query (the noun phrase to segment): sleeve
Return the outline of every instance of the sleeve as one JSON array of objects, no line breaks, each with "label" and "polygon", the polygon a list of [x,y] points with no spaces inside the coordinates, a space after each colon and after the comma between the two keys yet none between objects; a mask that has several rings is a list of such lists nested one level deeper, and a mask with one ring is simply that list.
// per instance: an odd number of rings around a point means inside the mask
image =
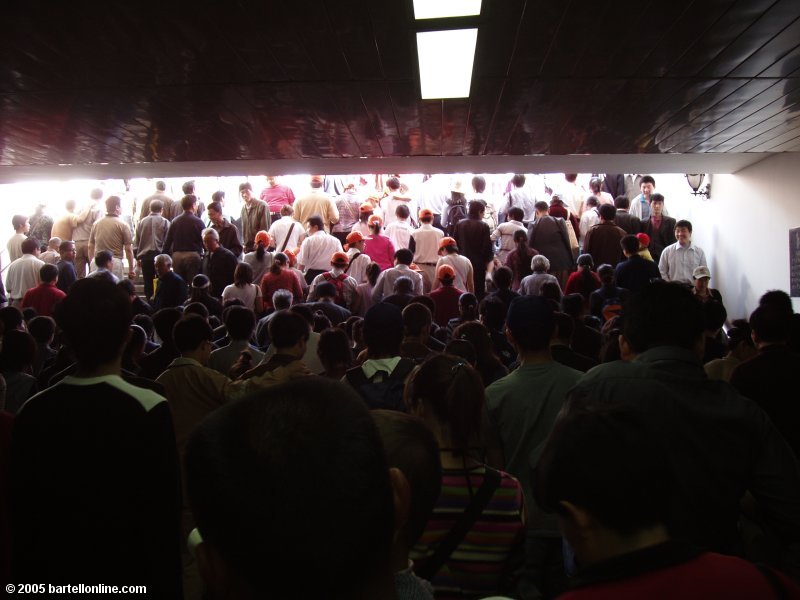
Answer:
[{"label": "sleeve", "polygon": [[294,301],[297,302],[302,301],[303,297],[303,291],[299,279],[299,277],[296,273],[292,271],[293,279],[292,292],[294,297]]},{"label": "sleeve", "polygon": [[166,239],[164,243],[163,252],[167,254],[172,254],[173,237],[174,227],[170,226],[167,231]]},{"label": "sleeve", "polygon": [[661,274],[662,279],[666,281],[670,281],[669,270],[669,257],[671,253],[670,247],[665,248],[660,257],[658,267]]},{"label": "sleeve", "polygon": [[488,263],[493,259],[494,255],[493,246],[488,225],[484,227],[483,237],[483,245],[484,261]]},{"label": "sleeve", "polygon": [[293,204],[296,198],[291,188],[287,186],[286,189],[286,195],[289,204]]},{"label": "sleeve", "polygon": [[501,234],[499,226],[491,233],[490,238],[490,240],[493,242],[497,241],[500,238]]},{"label": "sleeve", "polygon": [[378,303],[382,301],[383,295],[383,291],[385,275],[386,271],[380,273],[375,286],[372,293],[372,298],[373,302]]},{"label": "sleeve", "polygon": [[308,243],[311,238],[307,238],[300,244],[300,249],[296,257],[296,261],[298,266],[302,265],[305,266],[306,255],[306,251]]},{"label": "sleeve", "polygon": [[410,235],[409,240],[409,250],[413,253],[417,252],[416,251],[416,243],[415,239],[413,235]]},{"label": "sleeve", "polygon": [[123,245],[131,245],[132,243],[131,230],[129,226],[123,224],[121,228],[123,235]]},{"label": "sleeve", "polygon": [[96,234],[96,223],[92,225],[89,238],[88,243],[93,245],[95,244]]},{"label": "sleeve", "polygon": [[336,206],[332,199],[329,199],[329,221],[334,224],[339,222],[340,215]]},{"label": "sleeve", "polygon": [[308,302],[316,301],[316,288],[322,275],[317,275],[312,281],[309,286],[307,298]]},{"label": "sleeve", "polygon": [[140,220],[137,225],[132,247],[134,254],[137,254],[140,241],[142,225],[142,220]]}]

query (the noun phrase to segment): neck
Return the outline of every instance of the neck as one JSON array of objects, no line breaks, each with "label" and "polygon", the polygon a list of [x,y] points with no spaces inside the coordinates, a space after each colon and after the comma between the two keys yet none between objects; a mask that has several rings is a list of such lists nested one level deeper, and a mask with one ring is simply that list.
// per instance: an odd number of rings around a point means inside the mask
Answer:
[{"label": "neck", "polygon": [[94,368],[87,368],[79,364],[75,374],[76,377],[85,378],[90,378],[111,375],[120,375],[121,369],[122,356],[120,355],[110,362],[102,364]]},{"label": "neck", "polygon": [[638,551],[667,542],[670,538],[665,525],[658,524],[645,529],[640,530],[629,536],[622,536],[615,532],[603,529],[596,532],[580,544],[583,548],[581,559],[586,565],[611,559],[618,556]]},{"label": "neck", "polygon": [[547,349],[536,352],[519,352],[520,360],[520,365],[522,366],[538,364],[543,364],[552,362],[552,358],[548,345]]},{"label": "neck", "polygon": [[198,349],[199,350],[181,352],[181,357],[183,358],[190,359],[194,360],[198,362],[202,365],[205,365],[204,361],[204,357],[202,351]]}]

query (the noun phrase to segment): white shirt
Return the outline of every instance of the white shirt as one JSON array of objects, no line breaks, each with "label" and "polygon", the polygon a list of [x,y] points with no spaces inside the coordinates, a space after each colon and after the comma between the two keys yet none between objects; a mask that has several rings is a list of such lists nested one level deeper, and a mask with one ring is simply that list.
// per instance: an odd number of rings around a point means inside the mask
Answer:
[{"label": "white shirt", "polygon": [[396,250],[409,247],[409,241],[413,228],[408,219],[402,221],[396,220],[385,229],[385,235],[390,238]]},{"label": "white shirt", "polygon": [[590,229],[595,225],[600,224],[600,219],[598,211],[595,206],[584,211],[580,218],[579,228],[581,240],[583,240]]},{"label": "white shirt", "polygon": [[[277,252],[287,249],[291,249],[299,247],[301,239],[305,232],[301,224],[290,216],[283,216],[272,224],[268,232],[270,236],[274,241]],[[288,239],[288,243],[284,246],[284,241],[293,223],[294,226]]]},{"label": "white shirt", "polygon": [[10,262],[15,261],[23,255],[21,248],[22,242],[27,239],[27,235],[20,233],[16,233],[10,237],[7,243],[7,247]]},{"label": "white shirt", "polygon": [[706,258],[703,250],[690,242],[688,246],[684,247],[677,242],[665,248],[662,252],[659,262],[659,270],[663,279],[667,281],[672,281],[684,283],[691,285],[693,281],[692,277],[694,269],[699,266],[707,266]]},{"label": "white shirt", "polygon": [[27,291],[40,283],[39,271],[45,263],[32,254],[23,254],[21,257],[13,261],[9,266],[7,272],[6,285],[9,299],[21,301]]},{"label": "white shirt", "polygon": [[367,282],[366,269],[372,260],[368,255],[361,253],[354,259],[353,257],[360,251],[355,248],[351,248],[346,252],[350,260],[349,267],[346,273],[355,280],[359,284]]},{"label": "white shirt", "polygon": [[515,188],[510,191],[508,195],[508,208],[513,207],[518,207],[522,209],[524,214],[523,219],[525,221],[532,221],[535,216],[535,208],[536,198],[524,187],[522,188]]},{"label": "white shirt", "polygon": [[[474,284],[473,269],[471,261],[465,257],[458,254],[447,254],[438,260],[436,267],[437,273],[440,266],[446,264],[452,266],[456,274],[454,282],[454,287],[466,292],[474,292]],[[432,290],[438,289],[442,285],[438,278],[432,283]]]},{"label": "white shirt", "polygon": [[222,294],[222,300],[223,304],[233,299],[238,299],[242,301],[245,307],[253,311],[257,314],[262,312],[263,308],[261,298],[261,291],[260,286],[251,283],[241,287],[232,284],[225,287]]},{"label": "white shirt", "polygon": [[381,272],[372,293],[372,298],[375,303],[381,302],[383,298],[390,296],[394,293],[394,284],[396,280],[403,276],[410,278],[414,284],[413,291],[415,295],[423,295],[423,280],[421,275],[417,272],[412,270],[409,266],[403,264],[399,264],[394,267]]},{"label": "white shirt", "polygon": [[418,192],[419,198],[418,202],[420,210],[426,208],[431,210],[435,214],[442,215],[446,202],[450,195],[447,189],[447,183],[438,175],[434,175],[419,187]]},{"label": "white shirt", "polygon": [[514,220],[509,220],[499,225],[490,236],[493,242],[500,240],[500,247],[497,255],[502,264],[505,264],[505,260],[508,254],[516,248],[513,238],[516,231],[527,231],[521,222]]},{"label": "white shirt", "polygon": [[[355,296],[355,292],[358,282],[348,273],[346,277],[342,282],[342,294],[344,302],[348,308],[351,306]],[[308,293],[307,302],[313,302],[319,300],[316,291],[317,286],[327,282],[324,273],[315,277],[310,284]],[[344,272],[343,269],[334,268],[328,272],[334,277],[338,277]]]},{"label": "white shirt", "polygon": [[306,271],[310,269],[328,271],[331,265],[331,259],[334,253],[342,251],[342,246],[340,241],[336,238],[321,230],[308,237],[303,241],[297,256],[297,264],[303,266]]},{"label": "white shirt", "polygon": [[[637,217],[643,221],[647,220],[650,216],[650,212],[651,212],[649,203],[642,193],[640,194],[630,201],[629,213]],[[664,212],[665,216],[666,212]]]},{"label": "white shirt", "polygon": [[416,214],[416,203],[409,198],[401,195],[399,193],[394,193],[381,200],[380,205],[384,215],[384,226],[387,227],[397,219],[395,212],[399,205],[404,204],[409,208],[410,214],[412,216]]},{"label": "white shirt", "polygon": [[419,228],[410,234],[415,243],[414,258],[414,262],[419,265],[431,265],[436,263],[439,258],[438,254],[439,244],[444,235],[442,231],[429,223],[422,223]]}]

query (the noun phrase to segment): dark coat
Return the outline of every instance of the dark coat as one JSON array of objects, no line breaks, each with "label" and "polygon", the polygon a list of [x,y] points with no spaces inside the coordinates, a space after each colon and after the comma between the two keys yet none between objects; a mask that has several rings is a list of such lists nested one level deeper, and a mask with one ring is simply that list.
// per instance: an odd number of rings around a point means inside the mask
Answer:
[{"label": "dark coat", "polygon": [[643,222],[643,232],[647,234],[650,238],[650,244],[648,248],[657,265],[663,249],[677,241],[674,233],[676,222],[674,218],[663,216],[660,228],[656,231],[653,227],[650,218]]},{"label": "dark coat", "polygon": [[549,260],[552,271],[558,271],[571,270],[574,265],[574,261],[565,222],[562,218],[555,218],[548,215],[539,218],[530,225],[528,234],[529,246],[543,255]]},{"label": "dark coat", "polygon": [[615,267],[622,259],[623,255],[620,243],[621,239],[627,234],[624,230],[614,224],[614,222],[604,222],[592,227],[587,233],[584,243],[584,252],[590,254],[594,260],[595,265],[608,264]]},{"label": "dark coat", "polygon": [[187,287],[185,282],[175,271],[170,271],[159,278],[157,288],[152,303],[153,311],[157,311],[163,308],[175,307],[183,305],[187,297]]},{"label": "dark coat", "polygon": [[616,284],[634,293],[641,289],[652,279],[661,279],[660,272],[656,264],[636,254],[621,262],[616,267]]},{"label": "dark coat", "polygon": [[231,251],[221,245],[214,253],[209,252],[203,257],[202,268],[202,273],[206,275],[210,281],[210,294],[215,297],[220,298],[223,291],[226,286],[232,284],[234,279],[234,274],[238,261]]},{"label": "dark coat", "polygon": [[632,215],[626,211],[625,212],[617,211],[614,221],[616,225],[624,230],[628,234],[635,235],[643,231],[643,224],[639,217]]}]

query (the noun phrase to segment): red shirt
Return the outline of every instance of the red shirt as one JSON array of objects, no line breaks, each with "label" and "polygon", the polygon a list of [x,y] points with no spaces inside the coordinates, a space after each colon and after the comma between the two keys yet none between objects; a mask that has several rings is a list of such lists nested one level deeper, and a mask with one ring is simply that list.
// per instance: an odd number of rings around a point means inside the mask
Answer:
[{"label": "red shirt", "polygon": [[278,213],[284,205],[291,204],[296,200],[292,190],[287,186],[279,184],[273,187],[268,186],[260,193],[260,199],[268,203],[270,213]]},{"label": "red shirt", "polygon": [[367,237],[365,243],[363,253],[370,257],[371,260],[379,265],[382,271],[394,267],[394,257],[395,249],[391,239],[386,236],[381,234],[377,235],[372,234]]},{"label": "red shirt", "polygon": [[429,294],[435,305],[435,311],[433,316],[434,322],[441,326],[446,327],[450,319],[459,316],[459,298],[464,292],[453,286],[443,286],[433,291]]},{"label": "red shirt", "polygon": [[67,296],[65,293],[53,284],[49,283],[40,283],[39,285],[28,290],[23,297],[22,308],[33,307],[37,312],[39,316],[52,316],[54,305]]},{"label": "red shirt", "polygon": [[272,301],[272,294],[279,289],[286,289],[292,292],[295,302],[303,300],[303,293],[297,277],[293,271],[288,269],[282,269],[279,274],[274,274],[269,270],[263,277],[261,283],[262,296],[265,309],[269,309],[274,308]]}]

